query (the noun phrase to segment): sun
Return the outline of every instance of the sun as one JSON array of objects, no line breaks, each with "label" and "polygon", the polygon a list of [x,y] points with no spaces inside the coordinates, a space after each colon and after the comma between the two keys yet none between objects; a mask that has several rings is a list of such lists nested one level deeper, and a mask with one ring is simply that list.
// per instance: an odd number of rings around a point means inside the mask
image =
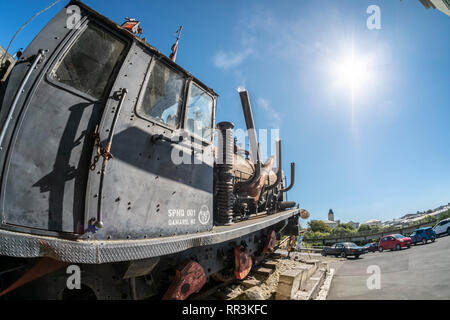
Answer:
[{"label": "sun", "polygon": [[352,98],[368,90],[370,86],[372,72],[370,64],[368,60],[362,56],[355,54],[354,49],[352,51],[340,57],[333,62],[331,69],[334,76],[336,85],[342,88],[350,90]]}]

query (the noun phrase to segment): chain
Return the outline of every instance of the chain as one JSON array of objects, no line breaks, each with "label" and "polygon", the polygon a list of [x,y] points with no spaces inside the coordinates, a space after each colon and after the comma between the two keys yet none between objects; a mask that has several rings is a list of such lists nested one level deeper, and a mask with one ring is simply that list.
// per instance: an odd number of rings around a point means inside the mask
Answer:
[{"label": "chain", "polygon": [[100,158],[101,157],[102,157],[107,160],[109,160],[114,157],[113,156],[110,151],[111,147],[110,143],[104,148],[101,147],[101,142],[98,125],[97,124],[94,134],[94,141],[96,149],[96,154],[90,167],[90,168],[93,172],[96,168],[96,165]]}]

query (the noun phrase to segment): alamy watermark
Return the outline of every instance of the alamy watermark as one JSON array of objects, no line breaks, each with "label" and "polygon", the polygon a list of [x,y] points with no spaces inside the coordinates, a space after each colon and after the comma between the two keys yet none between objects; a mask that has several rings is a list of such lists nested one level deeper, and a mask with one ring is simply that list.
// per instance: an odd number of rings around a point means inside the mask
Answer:
[{"label": "alamy watermark", "polygon": [[66,281],[66,285],[69,290],[73,290],[75,289],[80,290],[81,288],[81,270],[79,266],[77,265],[71,265],[67,267],[66,272],[69,276]]},{"label": "alamy watermark", "polygon": [[381,289],[381,270],[379,266],[377,265],[369,265],[367,269],[367,274],[371,274],[368,278],[366,282],[367,288],[370,290],[377,290]]},{"label": "alamy watermark", "polygon": [[[245,158],[254,165],[259,160],[267,159],[271,155],[275,155],[276,145],[276,141],[279,140],[279,129],[262,129],[256,130],[254,129],[246,130],[238,128],[227,130],[223,132],[217,129],[208,129],[203,132],[201,130],[193,133],[181,130],[176,132],[170,137],[170,142],[173,146],[171,153],[171,160],[175,165],[186,164],[193,164],[212,163],[213,161],[217,164],[227,164],[227,161],[234,159],[224,154],[224,141],[234,141],[234,147],[232,152]],[[208,140],[217,145],[217,152],[214,152],[214,148],[205,148],[198,141],[198,137],[204,137],[204,140]],[[251,141],[257,136],[257,141]],[[168,141],[162,141],[159,143],[165,143]]]},{"label": "alamy watermark", "polygon": [[369,30],[373,30],[377,29],[377,30],[381,29],[381,10],[379,6],[377,5],[371,5],[367,7],[366,13],[370,15],[367,19],[366,25]]},{"label": "alamy watermark", "polygon": [[69,29],[79,29],[81,25],[81,10],[79,6],[75,5],[70,5],[69,7],[68,5],[66,12],[68,16],[66,20],[66,27]]}]

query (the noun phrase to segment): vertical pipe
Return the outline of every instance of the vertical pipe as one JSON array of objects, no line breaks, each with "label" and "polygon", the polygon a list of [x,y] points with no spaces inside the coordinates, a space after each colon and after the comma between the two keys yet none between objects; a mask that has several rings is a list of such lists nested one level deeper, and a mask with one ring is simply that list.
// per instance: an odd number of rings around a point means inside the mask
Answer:
[{"label": "vertical pipe", "polygon": [[282,163],[281,144],[281,140],[277,139],[276,141],[276,145],[277,163],[277,177],[276,182],[272,185],[269,186],[268,189],[269,190],[276,188],[281,182],[282,178]]},{"label": "vertical pipe", "polygon": [[249,138],[250,150],[250,160],[255,164],[259,165],[260,161],[260,153],[256,133],[250,100],[249,98],[248,91],[244,90],[239,92],[245,120]]},{"label": "vertical pipe", "polygon": [[218,175],[218,180],[216,185],[217,189],[217,225],[227,225],[232,224],[233,216],[233,206],[234,202],[233,187],[234,189],[233,180],[234,146],[233,131],[234,125],[230,122],[222,122],[216,125],[220,132],[220,135],[218,141],[218,159],[217,163]]}]

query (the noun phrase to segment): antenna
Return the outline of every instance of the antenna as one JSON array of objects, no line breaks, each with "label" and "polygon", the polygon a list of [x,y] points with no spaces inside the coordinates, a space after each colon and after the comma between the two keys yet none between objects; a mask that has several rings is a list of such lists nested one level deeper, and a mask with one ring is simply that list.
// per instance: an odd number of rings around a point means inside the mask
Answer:
[{"label": "antenna", "polygon": [[183,26],[180,26],[176,32],[177,36],[176,42],[172,45],[171,49],[171,53],[169,58],[174,62],[175,62],[177,54],[178,48],[179,39],[181,38],[181,32],[183,28]]}]

